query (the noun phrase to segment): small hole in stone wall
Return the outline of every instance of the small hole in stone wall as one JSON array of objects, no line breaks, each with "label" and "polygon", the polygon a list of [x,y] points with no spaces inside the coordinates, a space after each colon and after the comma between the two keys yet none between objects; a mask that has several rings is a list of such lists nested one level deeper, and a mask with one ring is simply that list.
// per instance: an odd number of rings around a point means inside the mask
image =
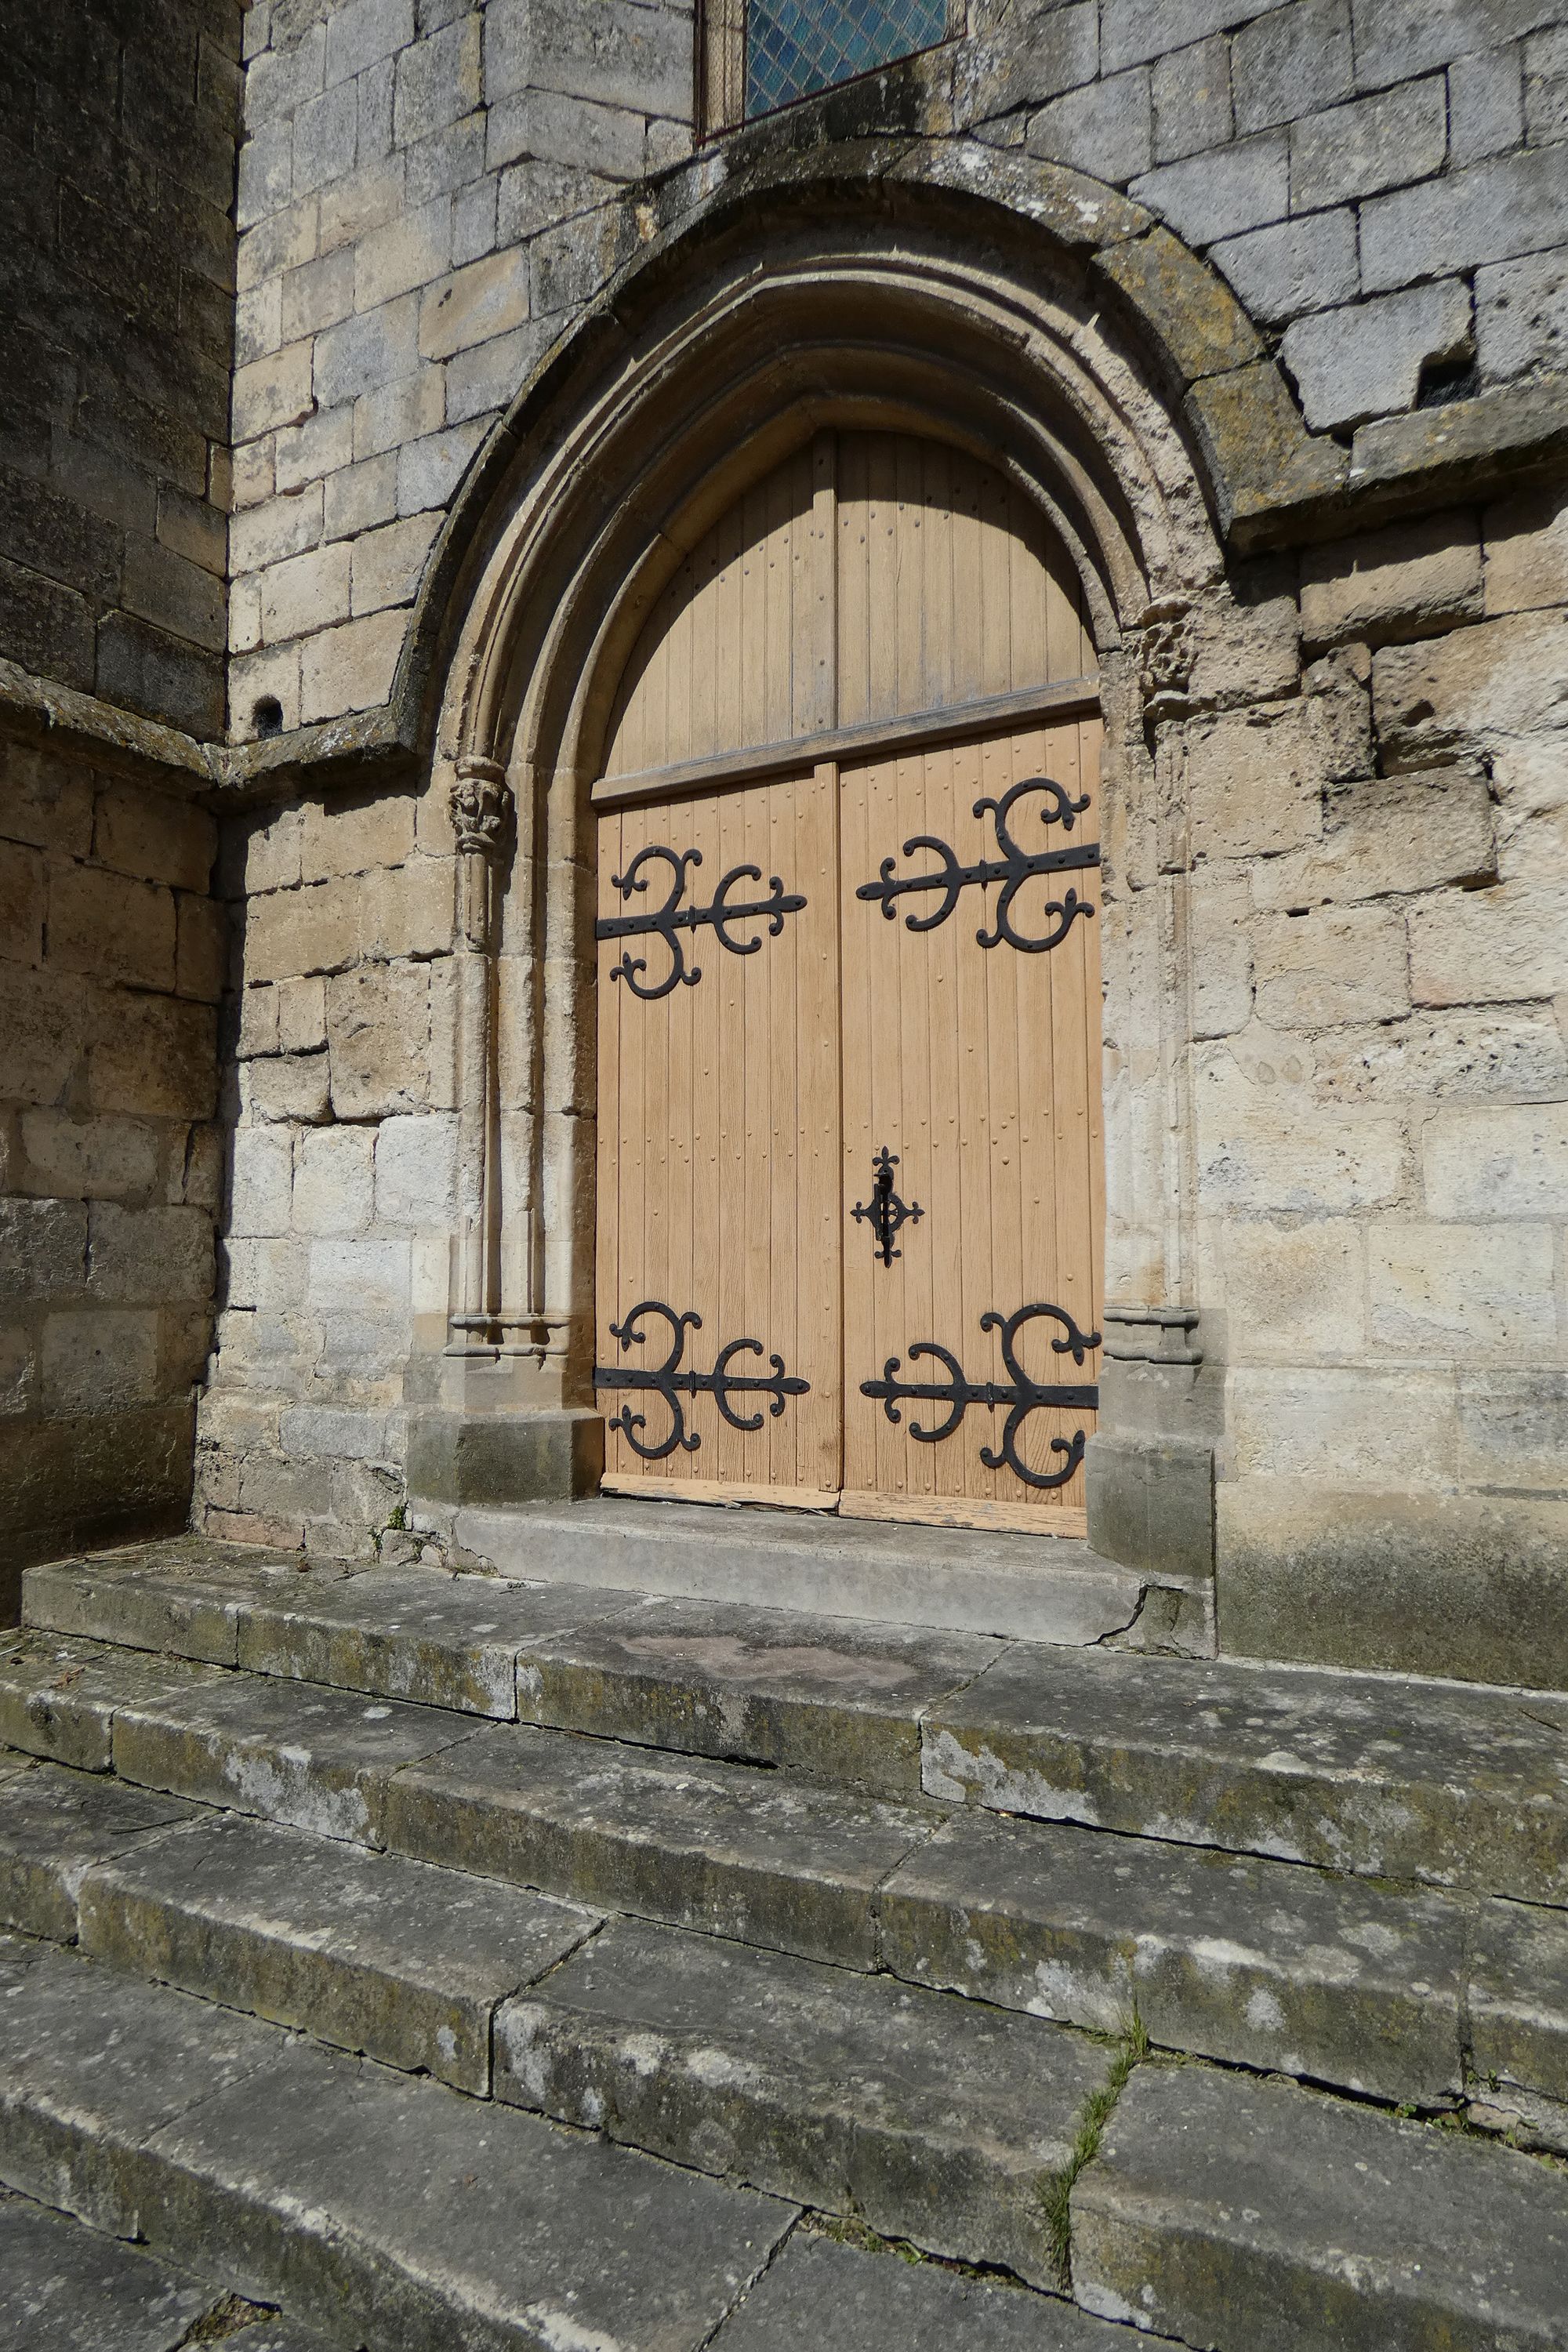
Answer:
[{"label": "small hole in stone wall", "polygon": [[266,695],[257,699],[253,707],[253,719],[258,736],[264,738],[277,736],[282,732],[284,717],[281,702],[275,697]]},{"label": "small hole in stone wall", "polygon": [[1480,389],[1478,363],[1474,356],[1464,358],[1426,362],[1422,368],[1415,404],[1418,408],[1428,408],[1478,396]]}]

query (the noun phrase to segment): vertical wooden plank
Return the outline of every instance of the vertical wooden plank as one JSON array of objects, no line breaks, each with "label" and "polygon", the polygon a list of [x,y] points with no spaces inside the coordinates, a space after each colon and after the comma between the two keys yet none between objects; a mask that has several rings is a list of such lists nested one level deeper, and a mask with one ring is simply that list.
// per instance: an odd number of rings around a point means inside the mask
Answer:
[{"label": "vertical wooden plank", "polygon": [[899,436],[895,445],[897,495],[897,550],[895,584],[896,656],[891,699],[885,709],[887,716],[924,708],[922,693],[922,654],[921,600],[923,579],[922,444],[907,436]]},{"label": "vertical wooden plank", "polygon": [[1020,667],[1016,658],[1011,595],[1011,571],[1005,485],[992,470],[986,469],[980,483],[981,596],[984,622],[982,693],[989,695],[1013,690]]},{"label": "vertical wooden plank", "polygon": [[[721,967],[738,961],[722,953],[710,935],[697,934],[703,980],[689,992],[689,1213],[690,1303],[703,1317],[703,1333],[710,1344],[722,1327],[721,1267],[720,1254],[721,1147],[724,1105],[720,1057],[720,1043],[725,975]],[[702,849],[705,901],[716,888],[724,870],[721,833],[721,801],[710,797],[690,803],[693,842]],[[716,1477],[723,1424],[715,1406],[707,1402],[700,1424],[703,1451],[690,1458],[689,1475],[694,1480]],[[705,1369],[712,1359],[706,1350],[700,1360]]]},{"label": "vertical wooden plank", "polygon": [[899,524],[896,445],[891,436],[868,436],[868,590],[869,612],[865,718],[873,719],[898,708],[896,608],[898,596]]},{"label": "vertical wooden plank", "polygon": [[[907,1125],[901,1058],[902,1028],[900,1003],[905,934],[902,919],[886,923],[879,908],[868,905],[864,934],[868,964],[868,1024],[870,1049],[871,1132],[862,1165],[856,1170],[857,1198],[869,1205],[872,1199],[872,1157],[884,1145],[896,1150]],[[889,1355],[906,1356],[909,1333],[904,1263],[897,1260],[891,1269],[882,1267],[870,1255],[870,1233],[863,1222],[855,1227],[857,1253],[868,1268],[872,1360],[879,1373]],[[878,873],[883,856],[898,850],[904,835],[898,761],[890,758],[869,767],[868,799],[870,875]],[[907,1492],[908,1439],[891,1426],[879,1407],[876,1422],[878,1486],[881,1491]],[[874,614],[874,625],[896,635],[897,614],[890,607],[883,624]]]},{"label": "vertical wooden plank", "polygon": [[[1004,943],[980,951],[983,960],[988,1049],[986,1181],[992,1243],[992,1295],[986,1308],[1006,1315],[1026,1299],[1029,1276],[1024,1262],[1022,1192],[1019,1163],[1021,1083],[1019,1063],[1021,1014],[1031,976],[1022,967],[1048,964],[1049,957],[1029,957]],[[1015,778],[1012,741],[1003,737],[960,753],[961,762],[973,786],[971,800],[984,796],[999,801]],[[1006,1379],[998,1333],[980,1334],[976,1317],[976,1340],[988,1353],[991,1379]],[[991,1494],[998,1498],[1009,1493],[1013,1483],[1007,1471],[988,1471],[979,1465]],[[995,885],[985,891],[987,926],[994,919],[1000,890]],[[994,819],[989,813],[983,820],[983,839],[994,845]],[[1025,820],[1015,837],[1032,845],[1037,831]],[[1001,1415],[989,1415],[993,1439],[1001,1432]],[[1034,985],[1049,987],[1049,975],[1037,975]]]},{"label": "vertical wooden plank", "polygon": [[[754,1331],[764,1352],[754,1362],[764,1368],[769,1352],[779,1351],[788,1368],[797,1370],[800,1358],[798,1304],[799,1268],[795,1247],[799,1180],[795,963],[800,923],[791,920],[754,961],[757,982],[767,988],[766,1031],[769,1117],[759,1204],[767,1244],[766,1279],[759,1325]],[[796,876],[792,835],[796,786],[781,782],[760,793],[755,856],[765,888],[773,874]],[[766,1483],[785,1486],[799,1483],[795,1475],[795,1446],[801,1422],[797,1409],[775,1418],[764,1412],[760,1447]]]},{"label": "vertical wooden plank", "polygon": [[[749,965],[752,959],[722,954],[714,976],[719,1022],[718,1066],[720,1093],[718,1150],[720,1184],[716,1228],[717,1270],[714,1336],[716,1346],[747,1331],[746,1241],[754,1205],[750,1191],[747,1129],[746,1003]],[[733,792],[720,795],[716,808],[717,868],[721,875],[745,861],[745,793]],[[710,1475],[726,1484],[741,1483],[746,1475],[745,1441],[722,1417],[718,1417]],[[764,608],[762,596],[753,599],[759,615]]]},{"label": "vertical wooden plank", "polygon": [[[620,1255],[620,1176],[625,1150],[624,1097],[618,987],[610,983],[613,957],[611,942],[600,942],[596,956],[598,1032],[595,1273],[595,1364],[614,1363],[616,1344],[608,1327],[617,1315],[621,1288]],[[619,870],[620,814],[612,811],[598,820],[597,911],[601,919],[614,915],[619,901],[611,878]],[[606,1465],[618,1464],[621,1440],[612,1433],[606,1453]],[[617,1401],[606,1391],[599,1398],[606,1416],[616,1412]]]},{"label": "vertical wooden plank", "polygon": [[[934,1097],[928,976],[931,958],[930,935],[911,932],[902,919],[890,928],[897,946],[897,1043],[900,1097],[897,1117],[884,1140],[900,1160],[894,1177],[901,1194],[925,1210],[921,1222],[906,1226],[897,1244],[900,1253],[892,1269],[879,1269],[879,1289],[896,1306],[901,1328],[889,1341],[909,1365],[910,1346],[934,1339],[933,1258],[938,1251],[952,1244],[952,1232],[941,1224],[930,1194]],[[905,838],[939,831],[946,820],[944,782],[951,759],[944,750],[932,754],[907,753],[889,764],[898,815],[889,847],[900,847]],[[928,1426],[928,1417],[916,1411],[898,1432],[888,1426],[888,1442],[900,1457],[902,1490],[915,1496],[936,1491],[939,1448],[906,1438],[911,1417]],[[916,1363],[910,1377],[925,1377],[923,1363]]]},{"label": "vertical wooden plank", "polygon": [[[931,1171],[923,1202],[932,1270],[932,1337],[965,1364],[974,1338],[965,1328],[961,1237],[966,1209],[964,1173],[973,1141],[962,1129],[960,960],[963,951],[966,908],[925,937],[931,1080]],[[927,814],[942,835],[959,847],[968,808],[952,782],[957,753],[951,751],[929,758]],[[966,1492],[964,1460],[970,1449],[962,1436],[933,1448],[933,1492],[951,1499]]]},{"label": "vertical wooden plank", "polygon": [[[645,1071],[647,1055],[647,1024],[642,1016],[645,1010],[630,994],[624,981],[611,981],[620,1033],[621,1069],[618,1183],[620,1201],[619,1290],[613,1302],[613,1319],[621,1322],[638,1302],[651,1295],[647,1235],[647,1127]],[[647,835],[647,813],[628,810],[621,814],[616,863],[611,874],[625,874]],[[625,1437],[615,1440],[614,1464],[624,1475],[637,1470],[637,1457]],[[626,1362],[629,1358],[612,1339],[604,1360],[607,1363]],[[613,890],[612,911],[624,911],[626,901]],[[621,950],[611,941],[608,950],[617,964]],[[625,1398],[614,1395],[611,1410],[617,1410]]]},{"label": "vertical wooden plank", "polygon": [[859,1383],[881,1373],[873,1314],[873,1268],[864,1225],[852,1221],[852,1203],[864,1199],[873,1146],[875,1104],[870,1008],[870,975],[879,940],[872,935],[884,928],[879,908],[856,898],[857,886],[877,875],[869,807],[871,771],[863,763],[840,770],[838,797],[841,915],[842,1160],[838,1222],[843,1267],[844,1484],[847,1489],[869,1493],[878,1489],[878,1428],[882,1410],[859,1393]]},{"label": "vertical wooden plank", "polygon": [[951,594],[952,691],[955,700],[973,698],[982,694],[985,660],[981,573],[981,533],[978,467],[973,459],[955,455],[953,462],[953,508],[951,525],[952,554]]},{"label": "vertical wooden plank", "polygon": [[800,1167],[795,1252],[801,1271],[800,1372],[814,1384],[799,1420],[798,1478],[801,1486],[836,1492],[842,1485],[844,1441],[843,1298],[841,1219],[841,1100],[838,772],[835,765],[824,763],[800,789],[795,855],[809,919],[800,935],[795,1016],[799,1046]]},{"label": "vertical wooden plank", "polygon": [[860,724],[868,713],[868,602],[869,557],[866,436],[850,434],[837,436],[837,579],[838,653],[837,686],[837,724]]}]

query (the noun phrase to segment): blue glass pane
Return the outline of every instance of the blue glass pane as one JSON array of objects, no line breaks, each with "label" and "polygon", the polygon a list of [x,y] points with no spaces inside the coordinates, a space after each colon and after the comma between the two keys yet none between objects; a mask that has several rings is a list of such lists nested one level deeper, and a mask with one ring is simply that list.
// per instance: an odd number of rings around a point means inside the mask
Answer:
[{"label": "blue glass pane", "polygon": [[945,37],[948,0],[751,0],[747,12],[747,118],[754,117],[931,46]]}]

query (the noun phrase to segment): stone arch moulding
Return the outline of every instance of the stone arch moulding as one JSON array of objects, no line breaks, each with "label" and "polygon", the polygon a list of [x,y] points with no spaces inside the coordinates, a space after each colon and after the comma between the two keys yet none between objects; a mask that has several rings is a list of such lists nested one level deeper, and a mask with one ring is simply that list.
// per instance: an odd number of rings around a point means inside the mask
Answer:
[{"label": "stone arch moulding", "polygon": [[[505,426],[456,578],[444,584],[433,784],[451,796],[463,877],[459,1049],[462,1183],[448,1348],[415,1382],[408,1479],[415,1496],[450,1505],[580,1492],[595,1483],[602,1429],[592,1409],[595,1050],[592,790],[614,693],[642,623],[685,555],[742,488],[820,430],[869,425],[917,434],[980,454],[1037,502],[1078,566],[1100,657],[1107,731],[1104,826],[1109,1296],[1103,1428],[1089,1476],[1091,1539],[1134,1565],[1172,1566],[1168,1533],[1148,1560],[1151,1526],[1184,1528],[1178,1570],[1212,1576],[1213,1435],[1205,1420],[1218,1372],[1197,1347],[1191,1202],[1185,823],[1175,738],[1205,646],[1224,641],[1230,607],[1213,478],[1165,353],[1131,331],[1086,252],[1084,182],[1006,167],[1052,198],[1007,212],[978,236],[974,200],[879,179],[851,205],[842,187],[799,191],[769,213],[736,201],[626,271]],[[1120,1431],[1116,1394],[1153,1388],[1163,1399],[1157,1444]]]}]

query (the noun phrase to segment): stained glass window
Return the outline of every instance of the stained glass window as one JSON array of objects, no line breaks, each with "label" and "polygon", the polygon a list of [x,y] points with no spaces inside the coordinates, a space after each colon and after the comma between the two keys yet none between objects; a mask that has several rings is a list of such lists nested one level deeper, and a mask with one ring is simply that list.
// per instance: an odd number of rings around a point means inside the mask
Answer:
[{"label": "stained glass window", "polygon": [[[724,40],[731,57],[743,41],[743,118],[751,120],[940,43],[948,36],[951,0],[744,0],[743,11],[731,4],[711,8],[710,16],[724,19]],[[742,110],[731,102],[714,109],[721,123]],[[714,77],[732,89],[741,78],[730,69]]]}]

